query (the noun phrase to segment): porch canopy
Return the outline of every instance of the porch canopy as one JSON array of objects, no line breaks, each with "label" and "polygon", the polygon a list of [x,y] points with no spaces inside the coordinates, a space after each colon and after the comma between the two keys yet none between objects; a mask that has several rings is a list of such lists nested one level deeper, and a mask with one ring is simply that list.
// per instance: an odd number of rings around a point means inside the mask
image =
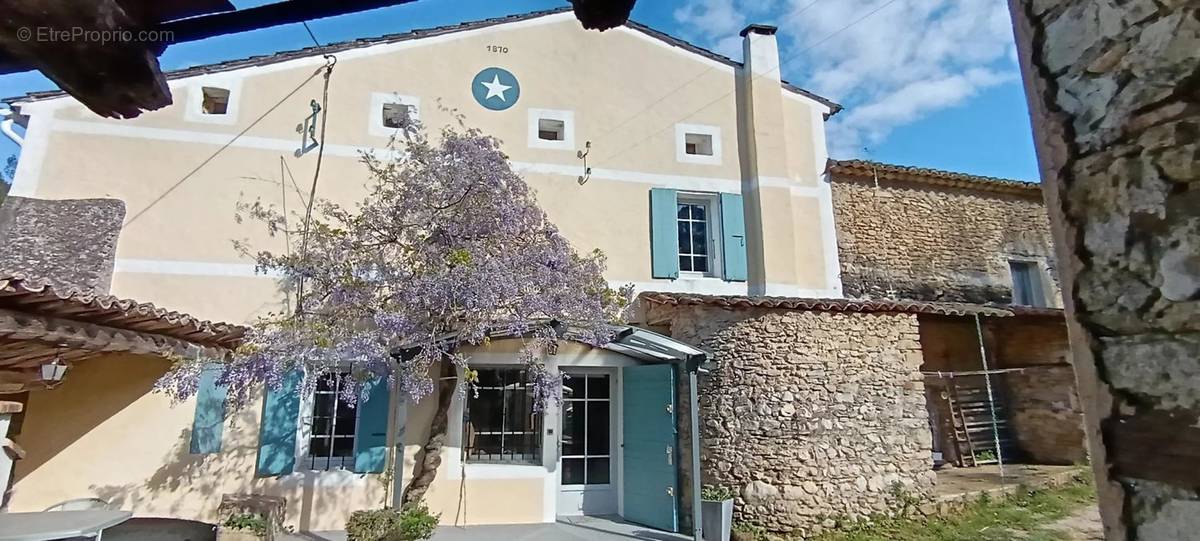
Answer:
[{"label": "porch canopy", "polygon": [[223,357],[236,346],[246,331],[245,327],[201,320],[189,315],[156,307],[151,304],[99,294],[89,290],[51,286],[48,282],[19,275],[0,276],[0,394],[20,392],[40,382],[40,366],[56,359],[68,365],[110,353],[152,354],[165,357],[186,356]]}]

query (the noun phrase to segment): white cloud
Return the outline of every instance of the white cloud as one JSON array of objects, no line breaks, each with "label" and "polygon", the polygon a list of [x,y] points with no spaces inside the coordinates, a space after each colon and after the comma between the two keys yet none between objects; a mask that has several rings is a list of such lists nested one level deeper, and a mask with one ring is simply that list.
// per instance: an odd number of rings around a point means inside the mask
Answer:
[{"label": "white cloud", "polygon": [[[847,110],[834,117],[829,126],[829,143],[834,157],[849,157],[885,140],[896,127],[911,123],[939,110],[963,104],[983,90],[1014,79],[1019,75],[1012,53],[1012,31],[1006,3],[995,0],[892,0],[808,0],[782,0],[773,4],[747,0],[689,0],[674,13],[685,34],[710,46],[732,49],[737,33],[747,22],[772,22],[779,26],[784,78],[845,105]],[[878,8],[874,15],[858,20]]]}]

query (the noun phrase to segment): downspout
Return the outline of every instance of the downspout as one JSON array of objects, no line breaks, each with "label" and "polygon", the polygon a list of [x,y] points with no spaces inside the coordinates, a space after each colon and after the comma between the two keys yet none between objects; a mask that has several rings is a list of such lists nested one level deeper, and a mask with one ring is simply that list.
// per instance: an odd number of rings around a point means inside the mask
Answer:
[{"label": "downspout", "polygon": [[694,541],[702,541],[701,506],[701,499],[700,442],[700,432],[699,427],[697,377],[698,366],[688,366],[690,405],[690,421],[692,484],[692,511],[693,537]]},{"label": "downspout", "polygon": [[3,119],[0,123],[0,131],[12,141],[19,146],[23,146],[24,139],[20,134],[16,133],[13,129],[14,118],[17,114],[9,108],[0,109],[0,115]]}]

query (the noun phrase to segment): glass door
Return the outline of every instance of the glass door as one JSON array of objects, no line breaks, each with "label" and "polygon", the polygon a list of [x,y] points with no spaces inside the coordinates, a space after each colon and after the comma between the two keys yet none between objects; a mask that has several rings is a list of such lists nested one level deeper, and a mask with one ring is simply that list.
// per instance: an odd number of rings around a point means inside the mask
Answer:
[{"label": "glass door", "polygon": [[614,474],[615,460],[613,432],[615,424],[613,401],[614,376],[610,373],[590,372],[568,372],[563,388],[560,466],[561,477],[558,513],[564,515],[603,515],[616,513],[617,505]]}]

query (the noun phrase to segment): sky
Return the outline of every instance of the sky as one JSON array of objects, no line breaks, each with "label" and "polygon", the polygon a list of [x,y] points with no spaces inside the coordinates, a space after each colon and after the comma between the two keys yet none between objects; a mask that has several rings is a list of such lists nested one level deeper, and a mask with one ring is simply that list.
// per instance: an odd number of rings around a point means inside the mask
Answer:
[{"label": "sky", "polygon": [[[844,105],[845,109],[830,120],[826,130],[831,157],[838,159],[858,158],[1022,180],[1038,180],[1036,160],[1006,2],[994,0],[684,0],[676,2],[638,0],[631,19],[740,61],[740,30],[749,23],[777,25],[783,78]],[[408,4],[309,22],[314,35],[322,44],[564,6],[564,0],[420,0]],[[163,69],[170,70],[313,45],[303,26],[295,24],[170,46],[160,59]],[[56,88],[36,71],[0,76],[0,97]],[[0,136],[0,158],[19,152],[17,145]],[[241,8],[268,2],[233,0]]]}]

